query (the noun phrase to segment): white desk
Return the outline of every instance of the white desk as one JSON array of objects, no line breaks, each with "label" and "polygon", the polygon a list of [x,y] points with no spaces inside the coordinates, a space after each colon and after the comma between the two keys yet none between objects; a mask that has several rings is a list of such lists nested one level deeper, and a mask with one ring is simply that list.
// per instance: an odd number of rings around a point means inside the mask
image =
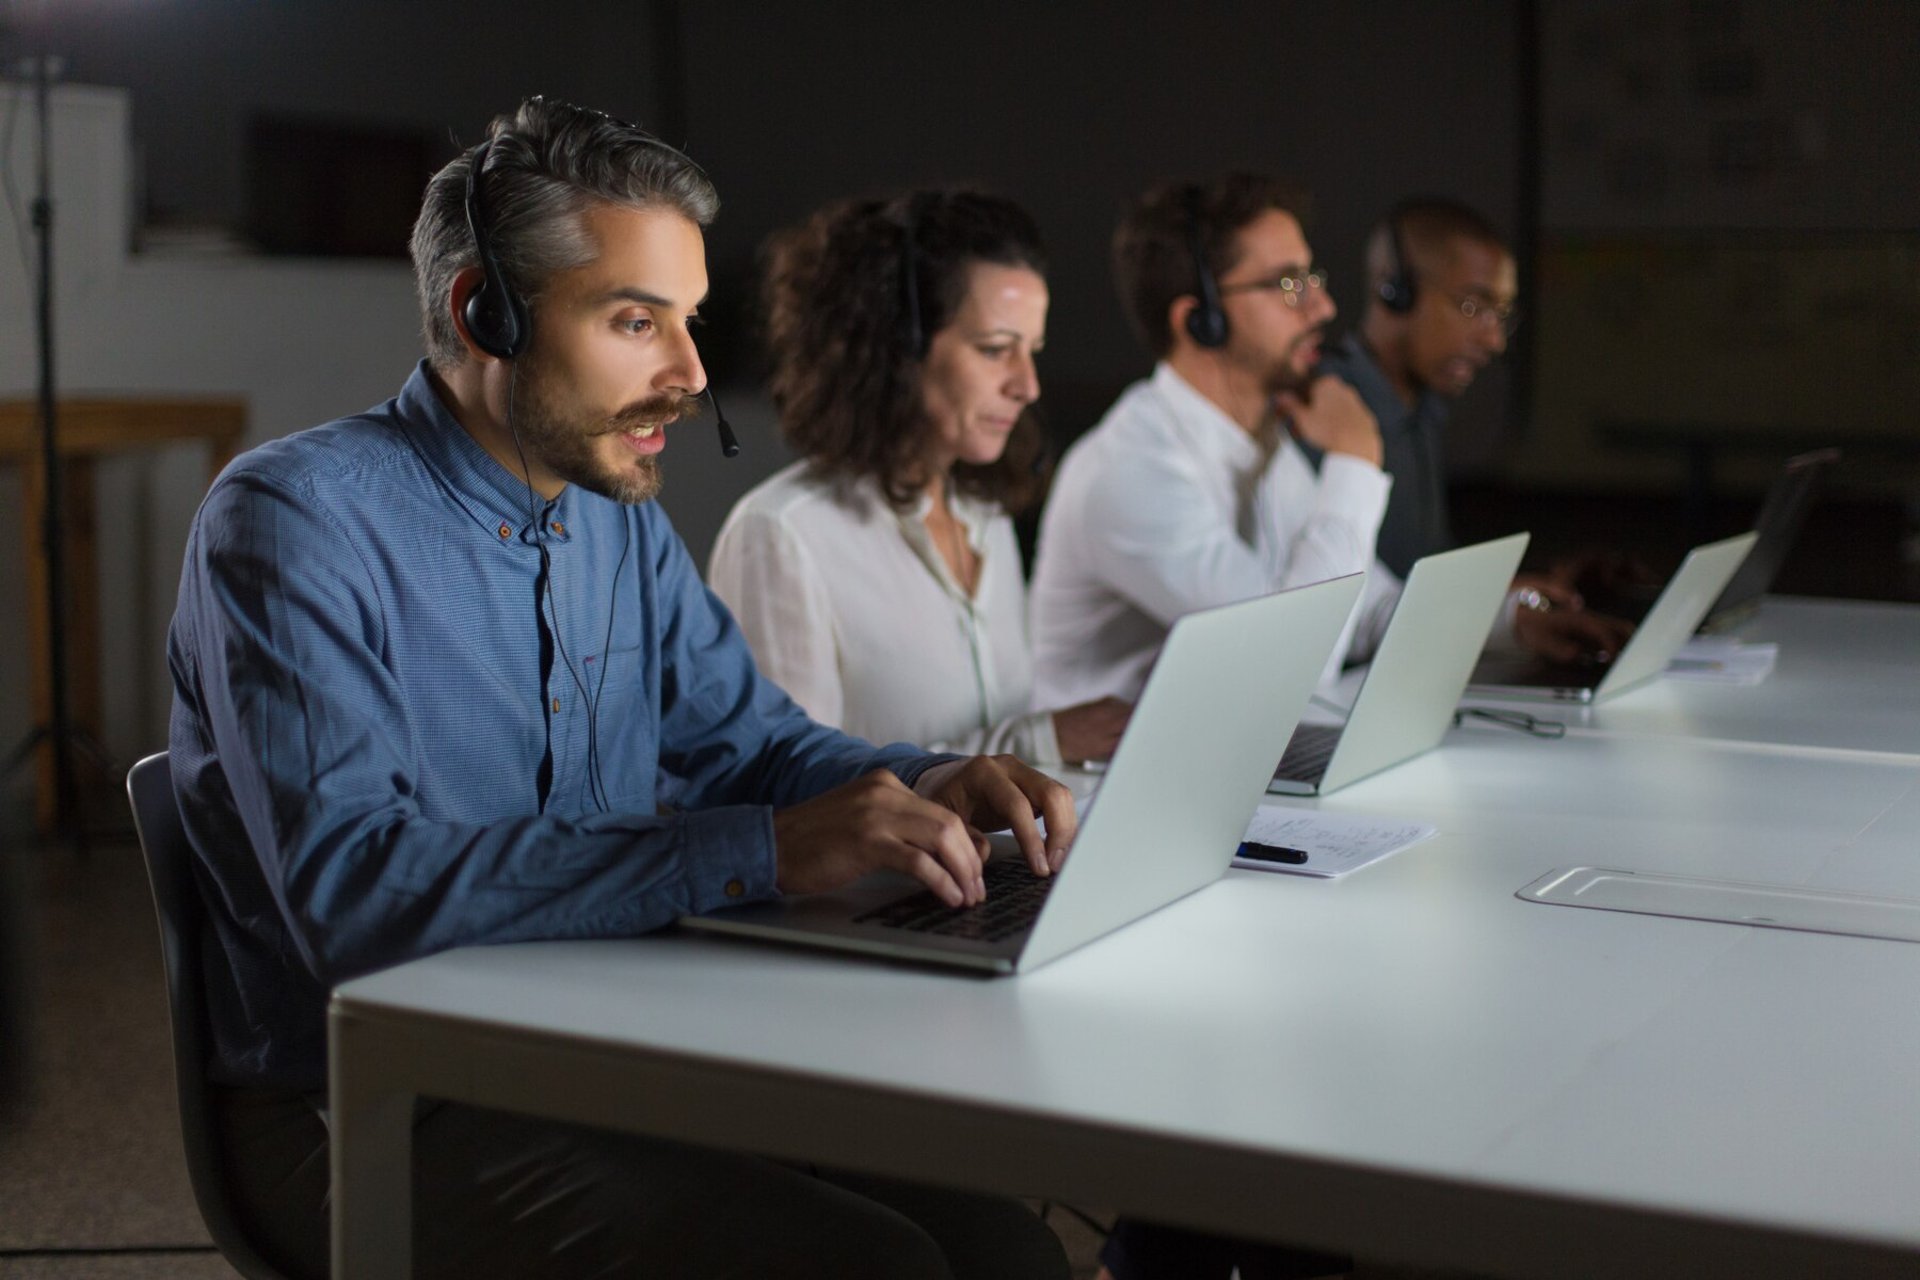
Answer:
[{"label": "white desk", "polygon": [[1517,1276],[1915,1275],[1920,1258],[1920,946],[1541,906],[1512,895],[1547,869],[1578,863],[1920,893],[1920,762],[1646,738],[1456,733],[1444,749],[1322,801],[1329,808],[1405,813],[1439,824],[1439,837],[1340,882],[1243,872],[1020,979],[987,981],[690,937],[453,951],[342,986],[331,1011],[336,1275],[404,1275],[408,1232],[407,1119],[415,1092],[954,1185],[1079,1200],[1204,1227]]},{"label": "white desk", "polygon": [[1747,687],[1658,679],[1596,706],[1496,700],[1469,694],[1467,705],[1511,707],[1565,722],[1573,731],[1724,740],[1812,749],[1920,755],[1920,606],[1768,596],[1757,614],[1735,633],[1742,641],[1778,643],[1777,666],[1762,684]]}]

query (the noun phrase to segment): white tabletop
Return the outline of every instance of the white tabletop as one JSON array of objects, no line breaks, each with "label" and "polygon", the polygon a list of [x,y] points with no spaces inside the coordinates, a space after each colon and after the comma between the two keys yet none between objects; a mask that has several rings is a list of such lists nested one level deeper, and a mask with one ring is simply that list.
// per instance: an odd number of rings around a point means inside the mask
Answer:
[{"label": "white tabletop", "polygon": [[1732,634],[1744,642],[1778,644],[1776,667],[1758,686],[1736,686],[1659,678],[1590,708],[1561,703],[1502,701],[1469,694],[1468,705],[1517,707],[1584,732],[1718,739],[1804,748],[1920,755],[1920,608],[1910,605],[1767,596],[1754,616]]},{"label": "white tabletop", "polygon": [[1754,1275],[1844,1264],[1854,1276],[1920,1269],[1920,945],[1541,906],[1513,896],[1547,869],[1582,864],[1920,895],[1920,761],[1597,734],[1549,741],[1461,731],[1441,750],[1319,802],[1326,808],[1414,816],[1440,826],[1438,837],[1339,882],[1242,871],[1109,937],[1019,979],[983,980],[691,937],[464,949],[342,986],[334,1010],[338,1256],[379,1263],[405,1231],[392,1209],[399,1092],[424,1092],[967,1186],[1057,1196],[1225,1229],[1512,1275]]}]

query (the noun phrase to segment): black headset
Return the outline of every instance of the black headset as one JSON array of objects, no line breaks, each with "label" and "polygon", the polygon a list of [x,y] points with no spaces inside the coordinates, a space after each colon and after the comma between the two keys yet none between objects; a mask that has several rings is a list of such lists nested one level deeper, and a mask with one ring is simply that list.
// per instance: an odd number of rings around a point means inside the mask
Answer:
[{"label": "black headset", "polygon": [[1185,329],[1194,342],[1203,348],[1216,349],[1225,346],[1230,334],[1229,318],[1223,308],[1218,282],[1206,259],[1202,233],[1201,204],[1202,194],[1198,185],[1189,186],[1184,197],[1189,245],[1195,271],[1197,305],[1185,316]]},{"label": "black headset", "polygon": [[902,280],[902,315],[901,338],[915,359],[925,358],[927,339],[922,318],[918,274],[917,229],[920,213],[920,192],[908,194],[901,223],[900,269]]},{"label": "black headset", "polygon": [[[533,335],[530,312],[524,300],[510,286],[490,243],[480,177],[494,140],[490,137],[476,148],[466,175],[465,214],[483,278],[465,302],[464,317],[470,337],[483,352],[504,360],[513,360],[526,351]],[[739,455],[738,439],[717,402],[710,379],[705,393],[713,407],[722,453],[728,459]]]},{"label": "black headset", "polygon": [[465,213],[483,278],[465,302],[464,316],[469,334],[481,351],[501,359],[514,359],[526,350],[531,338],[530,314],[524,300],[509,286],[490,243],[480,181],[483,166],[493,144],[491,137],[476,148],[466,175]]},{"label": "black headset", "polygon": [[1396,314],[1406,314],[1414,308],[1418,296],[1417,281],[1405,252],[1401,230],[1401,222],[1406,206],[1401,203],[1389,211],[1385,220],[1393,268],[1375,287],[1376,296],[1387,310]]}]

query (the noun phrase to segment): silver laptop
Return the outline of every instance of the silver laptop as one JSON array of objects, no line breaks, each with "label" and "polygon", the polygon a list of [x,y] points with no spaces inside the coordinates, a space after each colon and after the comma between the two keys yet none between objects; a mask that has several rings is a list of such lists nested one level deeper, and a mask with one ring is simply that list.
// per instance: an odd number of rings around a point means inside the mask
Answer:
[{"label": "silver laptop", "polygon": [[1664,589],[1628,643],[1609,664],[1558,664],[1530,655],[1489,655],[1477,664],[1466,692],[1471,697],[1546,699],[1586,703],[1607,699],[1659,675],[1695,630],[1750,551],[1758,536],[1750,532],[1693,549]]},{"label": "silver laptop", "polygon": [[1326,794],[1434,748],[1444,735],[1529,541],[1525,533],[1422,558],[1414,566],[1343,725],[1305,724],[1298,726],[1268,790],[1285,794]]},{"label": "silver laptop", "polygon": [[[1751,552],[1710,609],[1700,628],[1700,632],[1723,632],[1738,626],[1754,614],[1791,552],[1828,471],[1841,459],[1840,449],[1827,448],[1790,457],[1770,485],[1753,524],[1758,538]],[[1658,594],[1657,585],[1636,582],[1586,591],[1588,607],[1637,622],[1644,618]]]},{"label": "silver laptop", "polygon": [[1839,449],[1822,449],[1790,458],[1769,488],[1755,521],[1758,543],[1710,609],[1701,631],[1727,632],[1751,617],[1774,582],[1794,545],[1827,472],[1841,458]]},{"label": "silver laptop", "polygon": [[682,919],[686,928],[827,947],[998,973],[1030,970],[1211,883],[1225,872],[1362,586],[1362,575],[1352,575],[1179,618],[1169,635],[1062,869],[1050,879],[1032,877],[1018,853],[999,853],[987,863],[987,901],[970,908],[949,908],[905,874],[879,872],[835,893],[782,898]]}]

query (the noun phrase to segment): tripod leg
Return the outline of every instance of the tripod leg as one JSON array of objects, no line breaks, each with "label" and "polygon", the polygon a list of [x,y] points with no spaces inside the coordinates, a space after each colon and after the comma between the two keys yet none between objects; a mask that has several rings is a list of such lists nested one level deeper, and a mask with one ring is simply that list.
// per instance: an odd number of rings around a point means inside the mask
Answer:
[{"label": "tripod leg", "polygon": [[49,739],[51,731],[45,725],[30,730],[16,747],[8,755],[4,764],[0,766],[0,777],[10,776],[31,758],[39,747]]}]

